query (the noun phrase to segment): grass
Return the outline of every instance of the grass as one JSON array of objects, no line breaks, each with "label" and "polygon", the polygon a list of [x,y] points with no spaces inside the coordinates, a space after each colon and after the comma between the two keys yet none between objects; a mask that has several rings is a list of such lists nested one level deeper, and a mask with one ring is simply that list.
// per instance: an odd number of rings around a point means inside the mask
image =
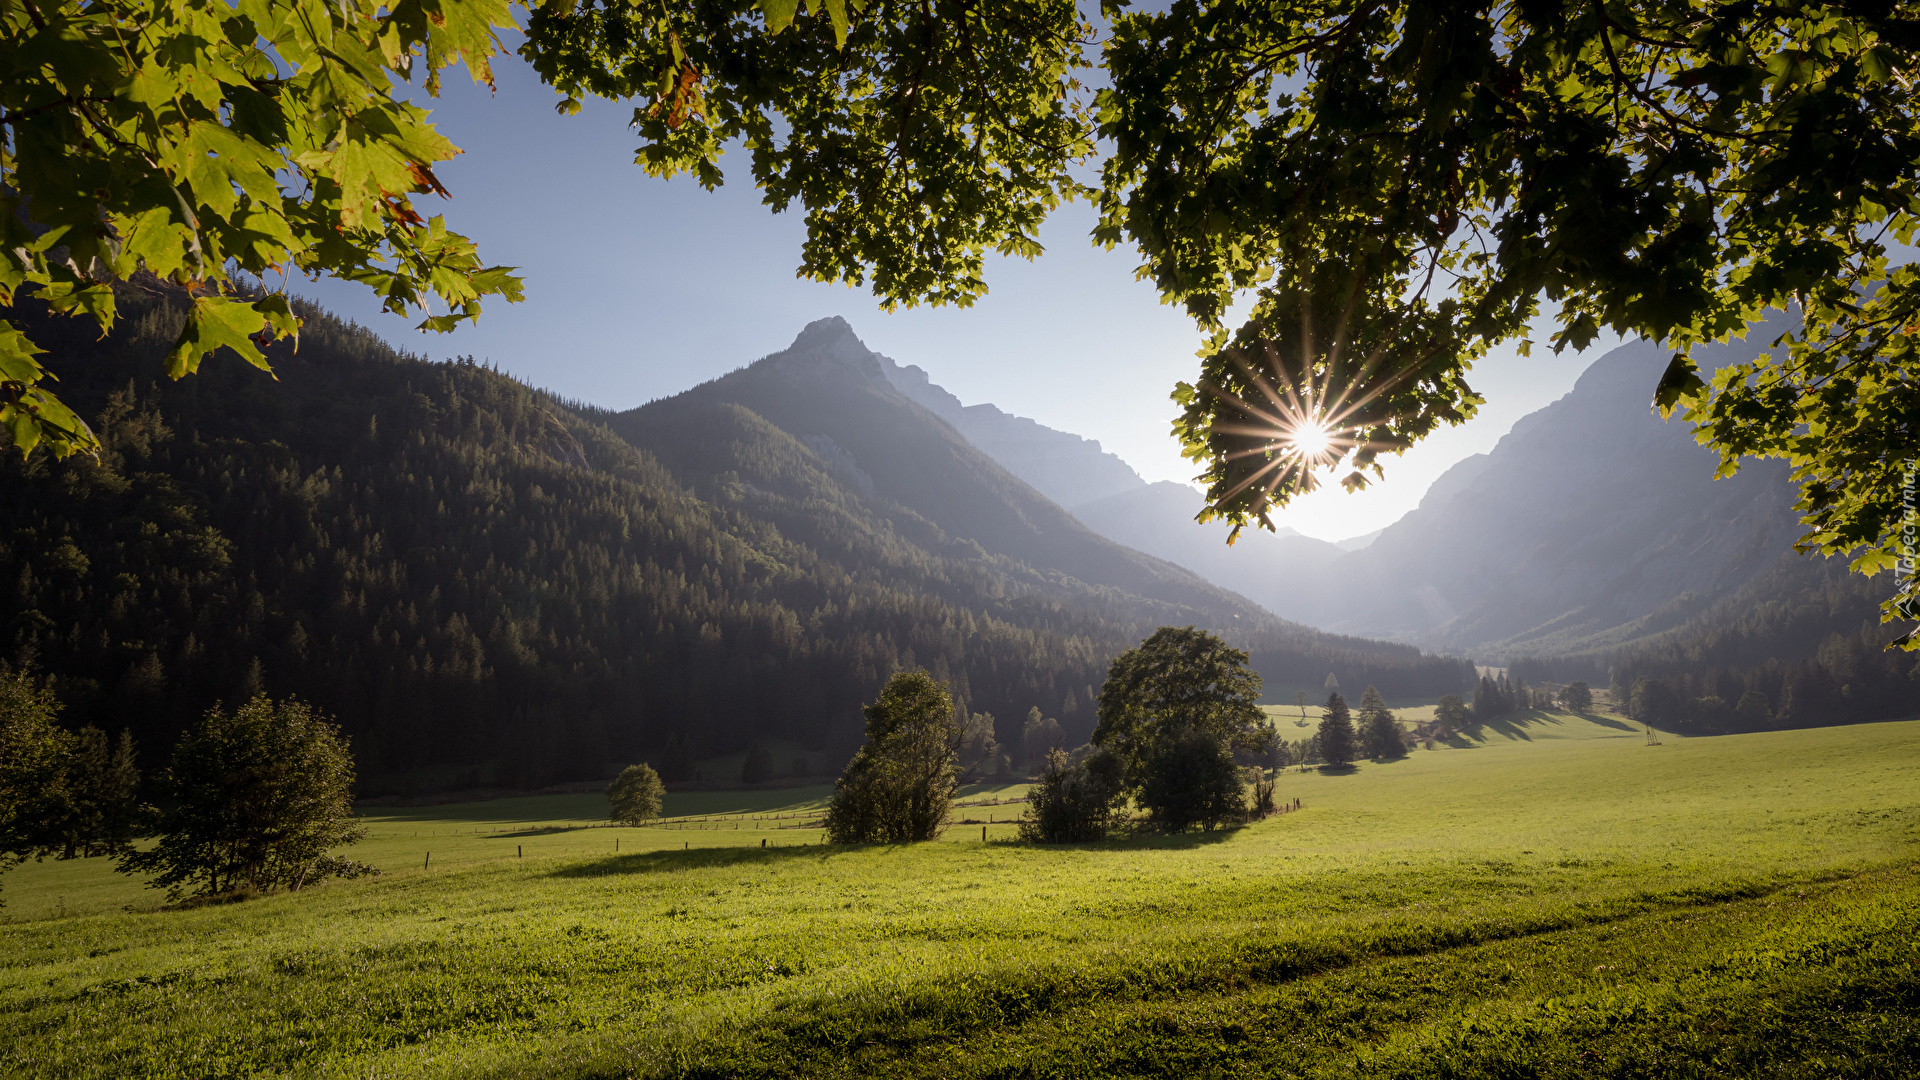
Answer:
[{"label": "grass", "polygon": [[[1230,831],[1045,849],[1006,842],[1009,826],[954,828],[940,844],[830,849],[785,818],[740,820],[740,829],[588,829],[596,798],[569,795],[380,813],[356,854],[388,868],[384,877],[229,905],[153,912],[151,895],[95,862],[28,865],[6,880],[11,924],[0,929],[0,1072],[29,1076],[1090,1076],[1913,1076],[1920,1059],[1920,722],[1670,741],[1655,748],[1607,717],[1542,713],[1472,732],[1462,745],[1337,774],[1286,772],[1279,793],[1306,808]],[[825,789],[676,795],[669,811],[700,816],[806,812]],[[68,916],[48,919],[49,882],[71,897]]]}]

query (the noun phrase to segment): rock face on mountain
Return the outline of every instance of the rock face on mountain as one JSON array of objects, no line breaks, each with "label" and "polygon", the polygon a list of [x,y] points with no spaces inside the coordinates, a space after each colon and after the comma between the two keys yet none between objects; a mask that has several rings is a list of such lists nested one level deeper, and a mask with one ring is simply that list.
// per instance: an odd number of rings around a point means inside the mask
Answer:
[{"label": "rock face on mountain", "polygon": [[[1370,546],[1326,563],[1290,604],[1254,593],[1280,614],[1326,628],[1416,642],[1426,647],[1484,656],[1559,652],[1606,647],[1677,624],[1770,566],[1799,534],[1784,462],[1751,462],[1734,477],[1715,481],[1716,456],[1694,442],[1689,424],[1660,421],[1648,408],[1668,354],[1648,342],[1617,348],[1593,364],[1564,398],[1522,419],[1491,453],[1465,459],[1436,481],[1418,508],[1385,530]],[[1763,325],[1744,342],[1702,350],[1695,358],[1707,369],[1750,356],[1773,334]]]}]

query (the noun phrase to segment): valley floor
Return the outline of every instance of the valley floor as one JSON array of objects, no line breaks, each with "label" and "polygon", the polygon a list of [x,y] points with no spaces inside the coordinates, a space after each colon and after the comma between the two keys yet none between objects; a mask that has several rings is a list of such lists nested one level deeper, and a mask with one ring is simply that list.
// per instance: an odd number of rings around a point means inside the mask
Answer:
[{"label": "valley floor", "polygon": [[[1336,774],[1285,772],[1278,793],[1305,808],[1236,830],[1053,848],[1013,844],[1010,825],[955,826],[942,842],[911,847],[833,848],[797,824],[825,790],[677,795],[668,809],[708,828],[589,829],[602,804],[592,795],[379,811],[354,855],[386,868],[384,876],[230,905],[159,911],[158,897],[96,862],[32,864],[6,876],[0,958],[0,1073],[29,1076],[1121,1076],[1908,1077],[1920,1072],[1920,721],[1646,744],[1643,734],[1612,718],[1541,713],[1473,733],[1459,745]],[[1018,806],[981,806],[961,816],[1014,816]]]}]

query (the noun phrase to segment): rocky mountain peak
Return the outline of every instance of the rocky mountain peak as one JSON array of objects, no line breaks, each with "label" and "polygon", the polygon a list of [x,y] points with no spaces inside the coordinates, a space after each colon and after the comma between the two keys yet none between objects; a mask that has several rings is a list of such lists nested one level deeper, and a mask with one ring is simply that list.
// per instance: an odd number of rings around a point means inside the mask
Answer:
[{"label": "rocky mountain peak", "polygon": [[799,333],[790,346],[776,357],[789,360],[808,361],[836,361],[847,365],[874,379],[885,381],[879,358],[859,338],[848,321],[841,316],[831,316],[811,322]]}]

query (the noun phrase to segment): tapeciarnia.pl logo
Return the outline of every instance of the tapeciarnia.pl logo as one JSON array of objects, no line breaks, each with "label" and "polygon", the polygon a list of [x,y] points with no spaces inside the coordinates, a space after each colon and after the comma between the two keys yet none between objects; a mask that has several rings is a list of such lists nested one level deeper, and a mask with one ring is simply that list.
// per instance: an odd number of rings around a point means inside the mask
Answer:
[{"label": "tapeciarnia.pl logo", "polygon": [[1902,477],[1901,495],[1903,508],[1896,566],[1896,585],[1901,591],[1895,606],[1905,618],[1920,620],[1920,595],[1911,590],[1911,585],[1916,572],[1916,552],[1920,550],[1920,489],[1920,461],[1910,459],[1905,464]]}]

